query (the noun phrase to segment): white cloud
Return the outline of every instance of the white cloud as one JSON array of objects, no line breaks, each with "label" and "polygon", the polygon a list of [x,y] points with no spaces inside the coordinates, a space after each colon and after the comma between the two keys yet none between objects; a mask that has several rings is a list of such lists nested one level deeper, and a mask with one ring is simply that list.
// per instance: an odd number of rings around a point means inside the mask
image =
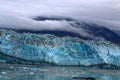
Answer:
[{"label": "white cloud", "polygon": [[[59,29],[68,30],[72,28],[68,27],[70,28],[67,27],[70,26],[67,22],[49,21],[38,22],[34,21],[31,17],[38,16],[44,16],[42,15],[49,16],[59,16],[72,17],[78,19],[80,19],[88,21],[90,20],[91,21],[99,23],[107,23],[105,24],[120,26],[120,0],[83,0],[0,0],[0,24],[3,25],[7,25],[10,27],[17,28],[17,29],[21,28],[30,29],[35,29],[39,30],[44,29]],[[81,31],[82,33],[82,30]]]}]

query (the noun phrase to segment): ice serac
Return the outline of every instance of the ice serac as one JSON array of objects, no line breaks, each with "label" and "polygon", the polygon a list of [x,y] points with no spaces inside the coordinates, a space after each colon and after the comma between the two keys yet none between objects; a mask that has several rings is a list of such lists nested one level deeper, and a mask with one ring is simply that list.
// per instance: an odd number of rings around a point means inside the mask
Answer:
[{"label": "ice serac", "polygon": [[27,65],[27,61],[29,64],[31,60],[31,63],[38,64],[40,64],[42,61],[45,62],[53,63],[57,65],[72,65],[76,66],[80,65],[87,66],[103,64],[108,64],[118,66],[120,66],[120,48],[119,44],[115,44],[111,42],[102,40],[83,40],[76,37],[77,38],[70,37],[68,36],[64,37],[60,37],[49,34],[42,34],[24,33],[20,33],[10,30],[4,29],[0,29],[0,61],[3,62],[17,63],[16,62],[22,63],[26,63]]}]

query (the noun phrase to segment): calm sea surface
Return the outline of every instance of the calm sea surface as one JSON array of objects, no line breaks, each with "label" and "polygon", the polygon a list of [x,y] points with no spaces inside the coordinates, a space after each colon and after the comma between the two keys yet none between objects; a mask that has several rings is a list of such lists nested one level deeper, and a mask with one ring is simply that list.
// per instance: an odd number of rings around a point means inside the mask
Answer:
[{"label": "calm sea surface", "polygon": [[10,64],[6,64],[0,63],[0,80],[120,80],[120,70],[110,70],[98,69],[92,68],[76,67],[65,67],[49,66],[44,66],[28,65],[24,65]]}]

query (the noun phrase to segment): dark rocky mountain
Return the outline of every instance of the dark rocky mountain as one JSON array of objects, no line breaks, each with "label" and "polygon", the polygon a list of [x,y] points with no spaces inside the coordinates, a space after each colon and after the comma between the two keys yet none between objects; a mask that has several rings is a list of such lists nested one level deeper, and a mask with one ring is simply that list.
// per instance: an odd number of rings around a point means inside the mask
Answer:
[{"label": "dark rocky mountain", "polygon": [[[116,43],[120,43],[120,31],[116,31],[109,28],[107,27],[109,26],[98,25],[100,24],[94,23],[90,23],[83,21],[76,20],[72,18],[64,17],[50,17],[40,16],[36,16],[38,17],[34,17],[33,20],[38,21],[43,21],[47,20],[54,21],[52,20],[57,21],[65,21],[73,28],[77,30],[77,31],[72,30],[72,29],[68,31],[63,30],[65,29],[61,30],[39,30],[41,31],[37,30],[36,31],[30,30],[24,30],[26,29],[17,30],[15,31],[21,32],[25,32],[36,33],[49,34],[53,34],[60,37],[66,36],[77,37],[84,39],[90,40],[99,39],[104,39],[108,41],[110,41]],[[86,33],[90,35],[91,36],[86,36],[80,34],[82,33],[78,30],[82,30],[81,29]],[[93,36],[95,37],[90,37]]]},{"label": "dark rocky mountain", "polygon": [[75,19],[67,17],[50,17],[40,16],[36,16],[38,17],[34,17],[33,19],[39,21],[52,20],[61,21],[65,20],[66,21],[75,21]]},{"label": "dark rocky mountain", "polygon": [[[93,35],[93,36],[102,38],[106,40],[111,41],[116,43],[120,43],[120,34],[119,36],[120,32],[117,32],[117,33],[113,30],[110,29],[105,26],[94,24],[90,24],[86,23],[74,22],[76,23],[72,24],[73,27],[77,27],[78,29],[81,28],[86,32],[91,35]],[[75,25],[74,26],[74,24],[75,24]]]}]

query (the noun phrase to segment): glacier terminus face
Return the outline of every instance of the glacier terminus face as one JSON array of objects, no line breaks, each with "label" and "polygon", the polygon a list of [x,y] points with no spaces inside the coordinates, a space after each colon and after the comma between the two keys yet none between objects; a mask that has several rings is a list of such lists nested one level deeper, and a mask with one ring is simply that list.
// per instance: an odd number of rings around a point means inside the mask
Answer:
[{"label": "glacier terminus face", "polygon": [[51,34],[40,34],[26,33],[22,33],[16,32],[12,30],[4,29],[0,29],[0,62],[19,63],[30,64],[34,63],[35,64],[41,64],[42,61],[53,64],[57,65],[78,66],[88,66],[104,64],[112,65],[116,66],[120,66],[120,45],[108,41],[102,40],[85,40],[75,37],[74,38],[72,37],[67,36],[63,37],[59,37]]}]

